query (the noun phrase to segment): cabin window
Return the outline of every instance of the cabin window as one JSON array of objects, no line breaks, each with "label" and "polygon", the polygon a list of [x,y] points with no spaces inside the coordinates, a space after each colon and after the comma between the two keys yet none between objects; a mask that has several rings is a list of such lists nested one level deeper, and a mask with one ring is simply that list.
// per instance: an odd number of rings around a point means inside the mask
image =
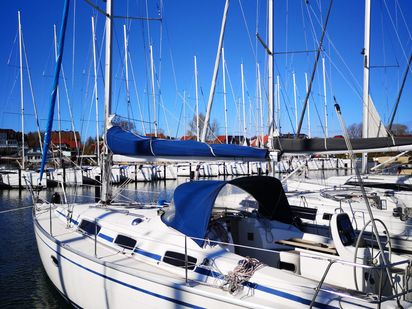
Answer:
[{"label": "cabin window", "polygon": [[[184,268],[185,266],[185,255],[181,253],[172,251],[166,251],[166,252],[163,258],[163,262],[178,267]],[[196,258],[189,256],[187,256],[188,264],[187,262],[188,268],[189,270],[193,270],[195,267],[197,260]]]},{"label": "cabin window", "polygon": [[88,220],[82,220],[79,226],[79,230],[90,235],[93,235],[98,234],[101,228],[98,224],[95,223]]},{"label": "cabin window", "polygon": [[136,240],[130,237],[122,235],[118,235],[115,240],[114,243],[118,245],[123,248],[131,250],[135,247],[136,243]]},{"label": "cabin window", "polygon": [[330,221],[332,217],[332,214],[328,213],[324,213],[323,216],[323,220],[329,220]]},{"label": "cabin window", "polygon": [[247,240],[250,241],[254,241],[254,233],[252,232],[248,232],[247,235]]},{"label": "cabin window", "polygon": [[140,218],[137,218],[133,220],[131,224],[133,226],[135,226],[139,224],[144,220]]}]

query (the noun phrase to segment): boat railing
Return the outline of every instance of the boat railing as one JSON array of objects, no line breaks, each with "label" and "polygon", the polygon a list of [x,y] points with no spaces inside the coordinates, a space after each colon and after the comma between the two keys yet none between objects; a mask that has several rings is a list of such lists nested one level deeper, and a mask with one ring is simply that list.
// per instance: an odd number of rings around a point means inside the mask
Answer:
[{"label": "boat railing", "polygon": [[[298,254],[302,257],[310,258],[316,260],[329,262],[315,290],[310,306],[312,308],[320,291],[339,296],[343,296],[362,301],[369,300],[377,303],[381,303],[393,299],[399,299],[412,291],[412,287],[408,287],[408,282],[412,268],[412,260],[406,259],[399,261],[390,263],[386,265],[381,264],[377,265],[367,265],[335,258],[325,257],[318,255],[309,253],[297,252],[294,251],[289,254]],[[340,288],[327,286],[325,289],[323,286],[331,268],[334,264],[339,264],[371,271],[375,270],[380,272],[380,288],[381,290],[378,295],[374,295],[355,290],[350,290],[344,287]],[[394,294],[387,296],[383,296],[382,293],[383,286],[382,282],[386,269],[388,268],[392,270],[404,266],[406,279],[407,279],[402,287],[398,281],[398,285],[394,289]],[[208,243],[219,244],[225,246],[231,246],[234,248],[244,248],[264,252],[276,253],[280,254],[282,251],[262,248],[219,241],[193,237],[189,237],[195,240],[202,241]],[[187,274],[187,236],[185,236],[185,255],[186,281],[188,281]]]}]

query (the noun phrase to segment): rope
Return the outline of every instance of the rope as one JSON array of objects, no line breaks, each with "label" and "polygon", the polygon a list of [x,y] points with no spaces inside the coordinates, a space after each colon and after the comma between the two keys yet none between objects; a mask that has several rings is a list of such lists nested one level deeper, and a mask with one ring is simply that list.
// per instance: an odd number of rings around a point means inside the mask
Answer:
[{"label": "rope", "polygon": [[21,207],[13,209],[6,210],[0,211],[0,214],[11,212],[22,210],[30,208],[33,208],[34,206],[35,205],[30,205],[32,206]]},{"label": "rope", "polygon": [[265,265],[255,258],[246,257],[245,259],[239,261],[237,266],[231,271],[226,275],[224,277],[224,282],[221,286],[222,289],[229,292],[231,294],[236,294],[242,290],[246,282],[248,282],[255,272],[255,271],[264,266]]}]

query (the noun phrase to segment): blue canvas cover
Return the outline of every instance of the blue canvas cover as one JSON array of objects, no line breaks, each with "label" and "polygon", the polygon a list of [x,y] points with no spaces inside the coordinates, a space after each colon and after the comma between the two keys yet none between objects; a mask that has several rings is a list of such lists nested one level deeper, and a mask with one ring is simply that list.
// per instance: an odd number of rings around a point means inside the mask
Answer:
[{"label": "blue canvas cover", "polygon": [[[207,180],[205,181],[198,181],[185,183],[177,187],[174,193],[175,214],[173,220],[165,224],[167,224],[177,230],[190,237],[203,239],[205,237],[212,211],[215,201],[220,191],[227,183],[226,181],[219,181]],[[204,241],[195,239],[193,240],[201,246],[202,246]]]},{"label": "blue canvas cover", "polygon": [[[281,183],[278,179],[267,176],[253,176],[237,178],[229,181],[196,181],[185,183],[177,187],[174,194],[174,204],[175,210],[174,217],[170,220],[164,220],[165,224],[173,228],[190,237],[204,239],[207,233],[208,225],[212,214],[212,210],[216,199],[220,191],[227,183],[238,187],[253,196],[258,203],[258,213],[263,217],[289,224],[293,224],[293,215],[285,194]],[[204,240],[193,239],[199,246],[203,246]]]},{"label": "blue canvas cover", "polygon": [[236,145],[222,144],[208,144],[190,140],[186,141],[180,140],[170,140],[141,136],[125,130],[118,126],[112,126],[107,133],[107,142],[110,149],[114,154],[129,156],[154,156],[165,157],[169,156],[178,157],[211,157],[234,158],[265,159],[268,155],[267,149],[261,149]]}]

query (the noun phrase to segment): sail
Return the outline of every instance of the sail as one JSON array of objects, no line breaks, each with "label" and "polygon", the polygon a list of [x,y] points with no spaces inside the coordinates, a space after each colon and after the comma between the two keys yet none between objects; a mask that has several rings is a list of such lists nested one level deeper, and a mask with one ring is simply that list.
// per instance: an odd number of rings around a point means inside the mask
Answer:
[{"label": "sail", "polygon": [[46,164],[47,160],[48,149],[51,141],[51,134],[53,122],[55,105],[60,72],[64,48],[65,36],[67,24],[68,15],[69,7],[69,0],[65,0],[64,4],[62,18],[62,23],[59,36],[58,52],[58,56],[56,62],[54,70],[54,77],[52,89],[50,99],[50,103],[48,116],[47,125],[44,137],[42,160],[40,168],[40,182],[41,182]]},{"label": "sail", "polygon": [[[339,137],[335,138],[284,138],[280,138],[274,139],[274,149],[278,149],[284,153],[297,154],[334,154],[347,153],[348,151],[347,146],[344,139]],[[398,137],[386,137],[364,138],[356,138],[350,139],[354,153],[372,152],[399,151],[412,150],[412,136],[400,136]]]},{"label": "sail", "polygon": [[261,160],[268,158],[268,151],[264,149],[228,144],[210,144],[189,140],[171,140],[151,137],[141,136],[125,130],[118,126],[112,126],[107,133],[107,143],[109,148],[114,154],[126,156],[153,157],[182,157],[187,158],[191,157],[212,158],[241,158]]},{"label": "sail", "polygon": [[372,138],[383,137],[387,137],[388,135],[385,127],[379,115],[371,97],[370,95],[369,97],[369,106],[368,127],[368,137]]}]

